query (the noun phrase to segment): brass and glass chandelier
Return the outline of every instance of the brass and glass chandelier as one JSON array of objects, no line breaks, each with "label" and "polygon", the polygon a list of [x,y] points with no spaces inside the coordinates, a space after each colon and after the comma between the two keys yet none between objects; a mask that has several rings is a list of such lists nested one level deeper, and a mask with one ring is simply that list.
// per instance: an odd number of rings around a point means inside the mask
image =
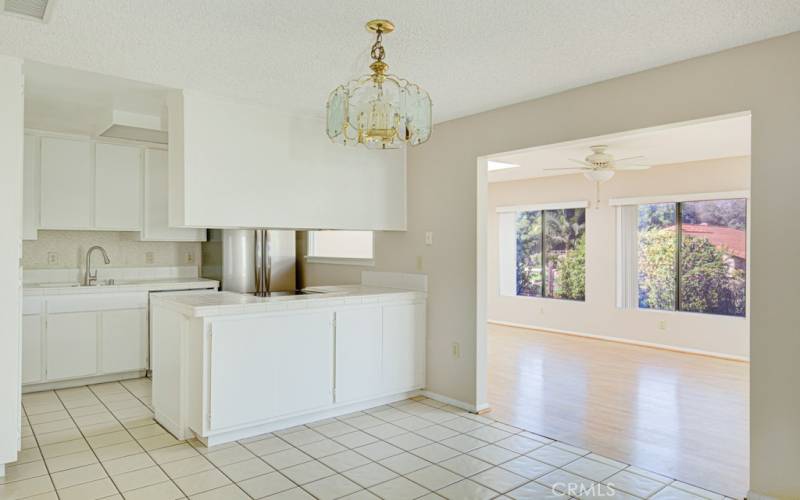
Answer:
[{"label": "brass and glass chandelier", "polygon": [[387,72],[389,66],[384,62],[385,52],[382,42],[382,35],[393,32],[394,26],[389,20],[371,20],[366,25],[367,30],[376,34],[376,39],[371,49],[372,73],[347,82],[332,91],[327,102],[327,135],[335,143],[347,145],[363,145],[371,149],[396,149],[406,144],[417,145],[427,141],[431,134],[432,126],[431,100],[429,94],[417,85]]}]

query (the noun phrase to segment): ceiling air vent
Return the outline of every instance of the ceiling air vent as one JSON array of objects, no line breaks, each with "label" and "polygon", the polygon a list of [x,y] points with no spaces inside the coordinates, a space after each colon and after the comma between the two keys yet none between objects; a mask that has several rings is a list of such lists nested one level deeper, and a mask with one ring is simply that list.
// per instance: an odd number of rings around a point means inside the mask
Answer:
[{"label": "ceiling air vent", "polygon": [[4,14],[12,15],[29,19],[34,19],[43,22],[47,22],[49,11],[52,10],[52,4],[54,0],[0,0],[0,5]]}]

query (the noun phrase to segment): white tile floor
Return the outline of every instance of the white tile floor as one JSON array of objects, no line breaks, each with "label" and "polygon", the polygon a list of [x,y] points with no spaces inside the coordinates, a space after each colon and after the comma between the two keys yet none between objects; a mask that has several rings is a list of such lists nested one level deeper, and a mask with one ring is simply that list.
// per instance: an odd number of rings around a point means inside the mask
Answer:
[{"label": "white tile floor", "polygon": [[[290,499],[413,499],[417,498],[478,499],[501,498],[526,499],[567,498],[566,492],[583,499],[604,496],[666,500],[720,499],[724,497],[508,425],[421,397],[208,449],[196,440],[177,441],[152,420],[149,379],[128,381],[23,395],[23,449],[17,462],[8,466],[6,478],[0,478],[0,498],[75,499],[123,498],[152,500],[185,498],[230,500],[251,498]],[[579,495],[577,487],[583,486],[585,493]]]}]

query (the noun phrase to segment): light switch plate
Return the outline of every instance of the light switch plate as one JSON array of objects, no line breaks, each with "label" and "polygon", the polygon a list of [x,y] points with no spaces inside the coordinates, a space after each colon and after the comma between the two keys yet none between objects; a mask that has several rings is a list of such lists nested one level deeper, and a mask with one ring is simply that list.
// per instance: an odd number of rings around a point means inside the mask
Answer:
[{"label": "light switch plate", "polygon": [[429,232],[431,231],[425,233],[425,244],[429,246],[433,244],[433,232]]}]

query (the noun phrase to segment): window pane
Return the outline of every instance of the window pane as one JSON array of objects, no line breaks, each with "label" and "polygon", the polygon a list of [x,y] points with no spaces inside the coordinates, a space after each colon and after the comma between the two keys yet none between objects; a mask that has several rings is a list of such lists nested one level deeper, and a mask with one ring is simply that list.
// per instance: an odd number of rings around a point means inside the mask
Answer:
[{"label": "window pane", "polygon": [[310,232],[309,256],[317,257],[336,258],[348,258],[369,259],[373,259],[373,235],[372,231],[351,231],[322,230]]},{"label": "window pane", "polygon": [[584,300],[585,296],[585,209],[581,208],[544,211],[545,277],[545,296],[564,299]]},{"label": "window pane", "polygon": [[520,212],[517,216],[516,243],[516,267],[517,295],[542,296],[542,259],[541,238],[542,232],[540,211],[530,211],[528,212]]},{"label": "window pane", "polygon": [[649,309],[675,310],[676,281],[676,249],[677,245],[675,232],[676,218],[676,203],[658,203],[639,206],[638,239],[639,307]]},{"label": "window pane", "polygon": [[741,199],[686,202],[681,204],[682,235],[680,261],[680,310],[687,311],[739,316],[745,316],[746,262],[746,199]]}]

